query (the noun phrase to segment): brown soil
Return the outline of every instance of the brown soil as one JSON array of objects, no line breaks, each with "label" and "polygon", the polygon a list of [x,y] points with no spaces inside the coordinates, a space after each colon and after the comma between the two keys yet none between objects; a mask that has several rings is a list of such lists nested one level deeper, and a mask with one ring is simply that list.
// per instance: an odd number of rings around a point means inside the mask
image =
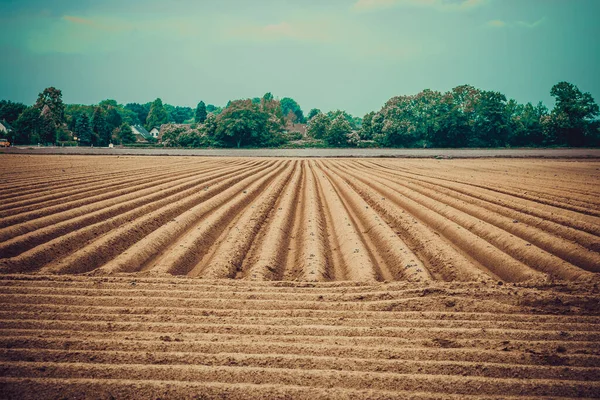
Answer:
[{"label": "brown soil", "polygon": [[600,199],[600,161],[487,159],[481,160],[298,159],[258,158],[27,156],[0,155],[0,328],[0,398],[497,398],[600,397]]}]

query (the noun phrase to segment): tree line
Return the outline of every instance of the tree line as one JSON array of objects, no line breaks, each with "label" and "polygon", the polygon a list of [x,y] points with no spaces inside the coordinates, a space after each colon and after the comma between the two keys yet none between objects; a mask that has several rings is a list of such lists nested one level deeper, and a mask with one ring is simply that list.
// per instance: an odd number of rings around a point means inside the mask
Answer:
[{"label": "tree line", "polygon": [[[160,98],[144,104],[132,103],[122,105],[113,100],[105,100],[95,105],[63,104],[61,90],[52,87],[45,89],[31,107],[6,100],[0,101],[0,121],[6,121],[14,128],[7,137],[12,143],[19,144],[74,142],[84,145],[130,144],[137,140],[130,126],[144,126],[147,130],[163,126],[160,145],[184,147],[271,147],[284,146],[293,141],[309,146],[348,147],[489,147],[600,146],[599,108],[590,93],[583,93],[574,85],[567,82],[560,82],[552,87],[550,93],[555,99],[555,106],[551,111],[543,104],[520,104],[498,92],[481,90],[469,85],[462,85],[444,93],[427,89],[417,94],[392,97],[379,111],[373,111],[360,118],[341,110],[325,112],[312,108],[306,117],[298,102],[290,98],[275,99],[270,92],[260,97],[230,101],[224,108],[200,101],[195,109],[164,104]],[[306,127],[306,136],[291,129],[296,123]]]}]

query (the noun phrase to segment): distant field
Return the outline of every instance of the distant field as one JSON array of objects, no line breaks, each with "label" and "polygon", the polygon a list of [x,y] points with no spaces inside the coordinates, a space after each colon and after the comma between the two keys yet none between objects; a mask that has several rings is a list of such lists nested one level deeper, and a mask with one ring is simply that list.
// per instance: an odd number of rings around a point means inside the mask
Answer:
[{"label": "distant field", "polygon": [[63,154],[80,155],[84,154],[97,155],[174,155],[217,156],[262,157],[390,157],[413,158],[432,158],[437,156],[457,158],[485,158],[489,157],[530,158],[600,158],[600,149],[461,149],[320,149],[177,149],[167,148],[163,149],[153,148],[113,148],[67,147],[45,147],[19,146],[0,150],[0,154]]},{"label": "distant field", "polygon": [[0,155],[0,395],[11,398],[113,398],[289,398],[312,399],[499,398],[598,397],[600,393],[600,161],[576,159],[435,159],[191,157]]},{"label": "distant field", "polygon": [[254,280],[357,281],[424,280],[465,281],[495,279],[510,281],[548,278],[585,279],[600,271],[599,241],[600,227],[600,162],[580,162],[525,160],[420,160],[228,158],[42,157],[4,156],[2,166],[4,180],[0,188],[0,238],[1,270],[8,272],[78,273],[136,272]]}]

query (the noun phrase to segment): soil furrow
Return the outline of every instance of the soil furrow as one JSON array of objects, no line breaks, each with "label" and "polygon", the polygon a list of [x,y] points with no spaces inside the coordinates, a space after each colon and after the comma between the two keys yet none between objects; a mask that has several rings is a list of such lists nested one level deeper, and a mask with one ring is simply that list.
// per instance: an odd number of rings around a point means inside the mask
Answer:
[{"label": "soil furrow", "polygon": [[361,197],[348,186],[339,176],[326,171],[326,165],[320,164],[323,170],[347,203],[351,215],[356,216],[356,222],[362,232],[364,240],[368,241],[372,259],[376,257],[383,280],[399,280],[422,281],[430,280],[431,276],[423,264],[407,245],[403,242],[390,226],[385,223],[377,213],[373,211]]},{"label": "soil furrow", "polygon": [[338,387],[354,389],[403,390],[422,390],[426,387],[430,392],[461,394],[472,393],[474,387],[477,394],[530,395],[549,395],[594,397],[600,393],[600,382],[558,380],[505,378],[500,380],[484,377],[392,373],[324,370],[297,370],[282,368],[275,368],[231,366],[207,367],[209,366],[171,365],[167,366],[131,364],[113,364],[34,362],[2,362],[0,366],[0,375],[7,377],[87,378],[104,379],[151,379],[158,374],[165,380],[194,381],[239,382],[259,384],[268,384],[276,382],[285,384],[327,388]]},{"label": "soil furrow", "polygon": [[44,273],[70,273],[91,271],[105,264],[147,235],[159,228],[186,210],[227,189],[231,185],[255,173],[257,169],[252,169],[223,180],[219,177],[204,183],[211,183],[211,186],[205,186],[203,191],[198,191],[192,188],[190,193],[185,193],[186,197],[175,199],[171,199],[160,207],[128,221],[95,240],[63,259],[47,265],[40,270]]},{"label": "soil furrow", "polygon": [[[501,227],[488,223],[485,212],[477,212],[477,206],[470,204],[465,206],[451,199],[445,198],[433,192],[389,181],[386,185],[405,197],[454,222],[483,239],[517,260],[536,269],[563,279],[592,279],[594,276],[547,252],[536,246],[532,246],[527,241],[511,235],[507,231],[514,222],[502,221],[505,223],[500,223]],[[587,259],[589,268],[600,270],[600,256],[596,254],[594,258],[591,254]],[[389,175],[372,172],[372,177],[379,182],[384,182]],[[461,211],[465,208],[469,208],[469,212]]]},{"label": "soil furrow", "polygon": [[441,241],[439,233],[404,211],[404,209],[396,207],[390,200],[390,196],[396,196],[393,192],[383,187],[373,185],[368,179],[364,179],[347,169],[336,168],[335,171],[372,207],[377,211],[396,232],[425,265],[430,273],[437,279],[449,281],[462,280],[467,281],[488,280],[490,275],[495,278],[496,276],[476,261],[452,247],[451,241]]},{"label": "soil furrow", "polygon": [[214,245],[215,252],[209,257],[205,257],[197,266],[202,272],[202,277],[210,279],[237,278],[242,277],[242,264],[247,255],[249,250],[259,231],[283,190],[293,176],[300,173],[296,163],[292,163],[283,174],[273,180],[257,197],[254,201],[248,204],[240,214],[239,218],[231,222]]},{"label": "soil furrow", "polygon": [[[194,268],[206,253],[216,238],[230,219],[234,218],[238,210],[253,200],[266,185],[286,168],[282,163],[276,162],[269,167],[256,173],[249,178],[235,185],[231,186],[208,201],[200,204],[180,216],[180,220],[175,222],[183,228],[181,233],[173,235],[168,231],[169,227],[164,227],[155,233],[156,238],[150,237],[146,242],[140,242],[138,248],[131,252],[131,257],[146,257],[146,251],[142,249],[146,246],[151,249],[150,256],[139,263],[146,270],[153,274],[168,273],[178,275],[195,274]],[[154,244],[163,242],[167,246],[158,246]],[[171,231],[178,227],[170,227]]]},{"label": "soil furrow", "polygon": [[[587,354],[574,354],[562,353],[559,358],[550,356],[550,353],[523,352],[506,346],[499,346],[495,349],[487,349],[488,342],[481,342],[478,348],[442,348],[432,345],[428,347],[420,346],[409,347],[369,346],[345,345],[303,342],[291,343],[275,341],[257,342],[240,338],[223,342],[207,340],[186,341],[180,337],[167,337],[143,340],[130,338],[126,340],[103,338],[82,337],[62,338],[47,338],[31,336],[0,336],[0,343],[4,349],[35,349],[85,351],[122,351],[158,354],[169,352],[194,355],[199,354],[218,354],[222,353],[241,354],[294,355],[342,358],[352,358],[386,360],[475,362],[501,364],[545,366],[549,365],[574,366],[593,368],[600,368],[600,356]],[[460,343],[454,342],[455,347]]]},{"label": "soil furrow", "polygon": [[331,225],[330,235],[331,251],[335,254],[333,258],[338,265],[334,267],[338,280],[340,275],[345,277],[349,280],[366,281],[372,281],[381,279],[378,269],[368,251],[365,242],[342,199],[340,195],[321,169],[315,164],[315,173],[316,181],[323,199],[327,206],[328,221]]},{"label": "soil furrow", "polygon": [[0,349],[0,363],[26,359],[28,362],[75,363],[134,365],[152,364],[167,365],[187,365],[220,367],[232,365],[239,367],[272,368],[298,370],[332,370],[365,372],[376,371],[380,373],[467,376],[493,378],[503,378],[509,375],[514,379],[540,379],[586,381],[600,381],[600,371],[596,368],[578,367],[546,366],[458,361],[383,360],[375,359],[317,356],[305,356],[285,354],[250,354],[244,353],[194,354],[178,352],[147,353],[136,351],[67,350],[10,348],[12,349]]},{"label": "soil furrow", "polygon": [[290,240],[289,236],[293,231],[293,224],[299,222],[295,220],[295,206],[304,207],[303,201],[297,202],[304,188],[302,183],[305,178],[305,169],[303,161],[299,161],[295,173],[269,216],[268,223],[264,226],[248,256],[243,263],[243,278],[251,280],[261,280],[265,281],[281,279],[284,275]]}]

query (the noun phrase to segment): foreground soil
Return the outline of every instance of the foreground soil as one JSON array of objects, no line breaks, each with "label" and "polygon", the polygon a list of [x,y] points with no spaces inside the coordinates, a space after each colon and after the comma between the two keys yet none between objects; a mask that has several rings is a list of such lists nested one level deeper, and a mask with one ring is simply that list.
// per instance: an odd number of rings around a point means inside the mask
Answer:
[{"label": "foreground soil", "polygon": [[318,399],[521,398],[597,398],[600,394],[600,314],[597,285],[586,283],[523,284],[420,282],[374,283],[318,283],[221,281],[173,278],[47,276],[8,275],[0,278],[0,386],[3,398],[26,399],[55,398],[230,398],[237,399],[270,398]]},{"label": "foreground soil", "polygon": [[591,160],[525,160],[509,159],[437,160],[62,156],[0,155],[0,398],[376,398],[600,398],[600,162]]}]

